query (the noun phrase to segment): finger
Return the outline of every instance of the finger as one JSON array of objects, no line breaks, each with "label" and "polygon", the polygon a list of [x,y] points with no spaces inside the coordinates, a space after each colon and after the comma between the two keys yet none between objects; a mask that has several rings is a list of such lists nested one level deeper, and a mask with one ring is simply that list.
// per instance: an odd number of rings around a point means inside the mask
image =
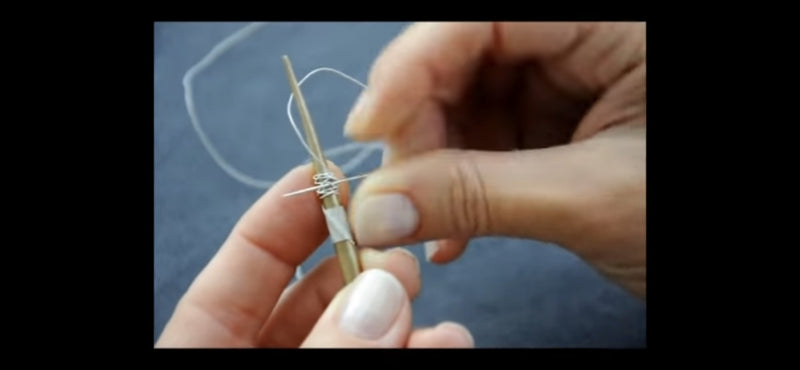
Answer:
[{"label": "finger", "polygon": [[[398,129],[390,135],[382,137],[384,144],[384,165],[425,152],[446,147],[467,147],[479,150],[505,150],[518,144],[517,127],[503,127],[510,125],[504,119],[508,112],[516,109],[515,105],[518,100],[515,93],[521,90],[518,86],[522,83],[519,77],[523,68],[510,68],[490,63],[482,66],[473,79],[481,82],[471,84],[469,97],[463,97],[458,104],[466,106],[480,105],[481,108],[449,110],[446,117],[444,108],[437,102],[429,100],[423,103],[419,110],[408,123],[400,125]],[[487,124],[496,128],[495,130],[485,130]]]},{"label": "finger", "polygon": [[446,263],[456,259],[464,252],[470,239],[462,237],[454,237],[445,239],[429,241],[424,243],[425,255],[428,262],[440,264]]},{"label": "finger", "polygon": [[[558,26],[521,24],[516,24],[517,30],[509,28],[505,29],[511,37],[523,37],[528,32],[535,32],[543,28],[553,32],[564,32],[562,38],[569,39],[569,43],[561,43],[565,48],[542,62],[553,82],[562,89],[577,97],[593,97],[602,91],[613,85],[635,67],[644,63],[646,55],[646,22],[604,22],[602,23],[590,23],[562,24]],[[538,46],[523,42],[513,42],[520,47],[514,54],[522,55]]]},{"label": "finger", "polygon": [[385,143],[382,164],[385,165],[410,156],[432,150],[446,147],[447,143],[447,134],[444,114],[435,102],[428,102],[423,104],[415,120],[415,124],[404,125],[395,133],[392,136],[383,138]]},{"label": "finger", "polygon": [[413,331],[410,336],[407,347],[410,348],[473,348],[475,344],[472,336],[468,329],[459,324],[450,322],[443,322],[435,327],[419,329]]},{"label": "finger", "polygon": [[635,68],[607,91],[587,113],[571,137],[575,141],[584,140],[610,127],[631,122],[646,123],[646,65],[642,64]]},{"label": "finger", "polygon": [[[450,150],[440,150],[420,155],[380,169],[364,180],[351,201],[350,216],[358,244],[365,246],[406,245],[428,240],[456,237],[469,237],[496,234],[536,239],[556,243],[564,242],[589,222],[595,223],[609,209],[614,209],[614,202],[620,195],[617,185],[629,181],[636,157],[616,149],[620,147],[614,141],[588,140],[580,143],[538,150],[507,152],[485,152]],[[611,171],[606,163],[618,163]]]},{"label": "finger", "polygon": [[362,94],[348,118],[345,128],[347,135],[359,140],[369,140],[396,131],[400,123],[407,121],[428,101],[434,102],[455,100],[467,82],[466,76],[476,67],[477,60],[491,40],[491,23],[415,23],[400,36],[391,42],[375,62],[371,70],[367,88]]},{"label": "finger", "polygon": [[592,89],[607,85],[643,56],[643,24],[630,24],[510,22],[496,23],[479,23],[419,23],[413,25],[391,43],[375,61],[370,74],[369,85],[352,110],[345,127],[347,134],[357,140],[370,140],[390,136],[405,124],[410,124],[426,103],[453,103],[460,97],[484,57],[491,55],[502,62],[534,58],[552,62],[559,80],[570,86],[588,83]]},{"label": "finger", "polygon": [[411,306],[405,290],[402,285],[392,274],[380,269],[371,269],[364,272],[343,290],[339,292],[317,322],[301,346],[306,348],[335,347],[366,348],[370,347],[389,348],[403,348],[407,342],[411,326]]},{"label": "finger", "polygon": [[[179,303],[159,342],[163,345],[176,346],[188,345],[197,346],[214,346],[221,343],[241,343],[254,342],[258,332],[269,315],[277,299],[293,276],[296,266],[304,260],[324,241],[328,234],[319,200],[311,193],[285,198],[283,194],[313,185],[312,177],[314,172],[310,164],[292,170],[280,180],[245,213],[215,256],[197,277]],[[348,199],[348,188],[345,183],[340,189],[341,200],[346,203]],[[338,176],[343,177],[342,172],[329,161],[331,170]]]},{"label": "finger", "polygon": [[[343,286],[343,279],[338,261],[334,255],[323,261],[293,287],[291,292],[286,295],[278,304],[261,332],[259,344],[265,347],[273,347],[296,348],[302,343],[333,298]],[[419,264],[415,256],[403,248],[397,248],[384,251],[369,249],[362,249],[359,254],[363,269],[382,269],[394,275],[402,284],[408,296],[413,298],[419,293],[421,285]]]}]

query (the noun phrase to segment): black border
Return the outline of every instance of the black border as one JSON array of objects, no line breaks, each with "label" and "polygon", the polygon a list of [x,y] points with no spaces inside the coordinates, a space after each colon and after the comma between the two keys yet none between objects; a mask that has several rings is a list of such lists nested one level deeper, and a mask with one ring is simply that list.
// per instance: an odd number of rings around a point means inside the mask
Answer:
[{"label": "black border", "polygon": [[[99,53],[97,45],[77,46],[93,59],[67,63],[66,90],[70,94],[74,123],[66,132],[80,136],[90,145],[71,150],[90,164],[80,173],[91,181],[72,192],[75,214],[81,214],[87,200],[96,201],[101,210],[85,213],[89,218],[65,219],[70,235],[79,237],[90,221],[98,229],[85,256],[92,270],[81,284],[86,288],[90,323],[99,324],[103,344],[119,345],[130,340],[132,348],[153,349],[151,326],[152,290],[153,255],[151,251],[153,211],[150,205],[154,179],[150,160],[153,152],[152,141],[150,100],[152,91],[152,34],[154,21],[187,20],[177,16],[166,16],[159,19],[148,19],[130,23],[102,22],[107,33]],[[685,236],[675,232],[669,214],[685,214],[686,210],[666,211],[666,206],[687,207],[686,202],[670,203],[669,198],[678,198],[675,188],[668,185],[680,182],[661,170],[675,166],[674,161],[683,156],[675,144],[685,141],[678,130],[668,130],[686,119],[668,115],[676,96],[663,83],[679,72],[670,61],[679,57],[659,45],[674,31],[648,21],[650,72],[648,81],[656,98],[649,101],[648,204],[648,264],[649,269],[648,350],[668,344],[670,323],[679,320],[678,313],[687,314],[686,308],[674,309],[689,299],[684,292],[677,292],[677,281],[688,277],[675,271],[681,260],[680,255]],[[474,351],[450,350],[460,356],[481,355],[501,351],[504,359],[532,360],[542,352],[563,353],[568,350],[520,349],[516,350],[480,349]],[[498,12],[480,9],[481,17],[412,17],[424,20],[487,20]],[[78,25],[74,38],[95,35],[101,24]],[[591,350],[580,351],[587,354],[610,353],[641,353],[647,350]],[[448,350],[416,350],[404,352],[421,356],[445,354]],[[520,20],[526,12],[504,12],[503,20]],[[116,294],[96,296],[93,286],[113,289]],[[592,17],[566,17],[537,18],[541,20],[587,19]],[[317,350],[330,356],[339,353],[349,356],[347,351]],[[290,354],[292,350],[270,350],[270,359],[280,353]],[[304,16],[302,20],[324,20],[324,17]],[[185,350],[159,350],[154,353],[177,353]],[[372,350],[379,359],[387,352]],[[97,176],[98,168],[103,168],[103,180]],[[80,52],[62,45],[64,51]],[[642,19],[642,17],[627,17],[619,20]],[[218,352],[231,350],[188,350]],[[115,117],[115,122],[106,122],[107,117]],[[336,20],[363,20],[345,17]],[[676,136],[670,139],[668,132],[675,132]],[[396,20],[384,14],[384,20]]]}]

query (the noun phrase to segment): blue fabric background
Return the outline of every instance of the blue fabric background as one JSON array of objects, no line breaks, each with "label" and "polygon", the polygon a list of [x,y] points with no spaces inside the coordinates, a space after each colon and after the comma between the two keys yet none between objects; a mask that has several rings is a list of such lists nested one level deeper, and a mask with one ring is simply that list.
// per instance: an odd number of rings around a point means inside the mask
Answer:
[{"label": "blue fabric background", "polygon": [[[606,280],[579,259],[556,246],[533,241],[498,238],[476,239],[460,259],[444,267],[425,263],[421,244],[408,247],[422,262],[423,289],[413,304],[414,324],[418,326],[433,325],[446,319],[463,323],[472,331],[478,347],[645,347],[646,337],[646,306]],[[238,218],[264,191],[241,185],[221,171],[205,151],[191,126],[184,103],[181,79],[188,68],[200,60],[215,44],[247,24],[239,23],[155,23],[154,28],[154,297],[154,342],[160,334],[181,295],[219,247]],[[315,67],[327,66],[339,69],[365,82],[370,66],[383,47],[405,27],[406,23],[270,23],[227,53],[194,80],[195,99],[201,123],[217,149],[230,163],[252,176],[264,179],[276,179],[307,157],[290,128],[285,113],[289,90],[279,56],[289,54],[299,78]],[[342,135],[343,122],[361,88],[333,74],[318,74],[304,85],[304,92],[324,147],[328,148],[348,142]],[[306,270],[334,251],[328,241],[304,265]],[[356,172],[361,173],[379,165],[380,155],[376,153]]]}]

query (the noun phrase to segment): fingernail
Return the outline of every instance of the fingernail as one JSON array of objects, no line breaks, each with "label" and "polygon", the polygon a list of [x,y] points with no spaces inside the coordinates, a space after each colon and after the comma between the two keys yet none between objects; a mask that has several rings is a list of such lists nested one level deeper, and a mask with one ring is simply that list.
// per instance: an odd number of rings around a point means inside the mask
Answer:
[{"label": "fingernail", "polygon": [[381,338],[388,332],[402,308],[405,295],[404,289],[399,281],[392,275],[384,270],[376,269],[370,269],[361,274],[354,282],[340,319],[340,328],[362,339],[373,340]]},{"label": "fingernail", "polygon": [[361,248],[359,252],[362,263],[365,266],[379,266],[385,263],[386,259],[390,257],[391,253],[395,251],[400,252],[413,261],[418,271],[420,270],[420,265],[416,256],[409,250],[403,247],[394,247],[382,251],[371,248]]},{"label": "fingernail", "polygon": [[380,165],[385,165],[389,163],[391,160],[392,151],[388,146],[384,146],[383,149],[382,160],[382,164]]},{"label": "fingernail", "polygon": [[425,257],[428,262],[431,262],[431,257],[435,254],[438,249],[438,241],[433,240],[435,241],[428,241],[424,243]]},{"label": "fingernail", "polygon": [[347,119],[346,123],[344,127],[344,136],[351,137],[357,129],[360,123],[360,122],[364,120],[364,115],[370,103],[370,97],[367,91],[363,91],[354,105]]},{"label": "fingernail", "polygon": [[353,211],[354,217],[353,225],[357,240],[362,244],[374,246],[389,244],[409,235],[417,228],[418,214],[410,200],[401,194],[382,194],[369,196],[361,202],[356,203]]},{"label": "fingernail", "polygon": [[387,250],[387,254],[389,252],[395,251],[395,250],[404,254],[409,258],[414,261],[416,265],[417,271],[420,271],[420,266],[419,261],[415,255],[410,251],[407,249],[403,247],[397,247]]},{"label": "fingernail", "polygon": [[370,248],[361,248],[359,252],[360,258],[363,265],[368,266],[374,266],[379,265],[385,260],[386,256],[386,252]]}]

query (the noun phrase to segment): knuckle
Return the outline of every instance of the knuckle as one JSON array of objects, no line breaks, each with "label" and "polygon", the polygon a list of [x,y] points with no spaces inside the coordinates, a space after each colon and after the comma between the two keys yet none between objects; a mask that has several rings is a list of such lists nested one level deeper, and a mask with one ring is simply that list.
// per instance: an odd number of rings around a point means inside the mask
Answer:
[{"label": "knuckle", "polygon": [[472,155],[468,153],[459,153],[448,173],[450,187],[449,192],[449,210],[451,223],[450,227],[452,232],[459,234],[478,235],[485,233],[490,227],[490,218],[485,186],[479,170]]}]

